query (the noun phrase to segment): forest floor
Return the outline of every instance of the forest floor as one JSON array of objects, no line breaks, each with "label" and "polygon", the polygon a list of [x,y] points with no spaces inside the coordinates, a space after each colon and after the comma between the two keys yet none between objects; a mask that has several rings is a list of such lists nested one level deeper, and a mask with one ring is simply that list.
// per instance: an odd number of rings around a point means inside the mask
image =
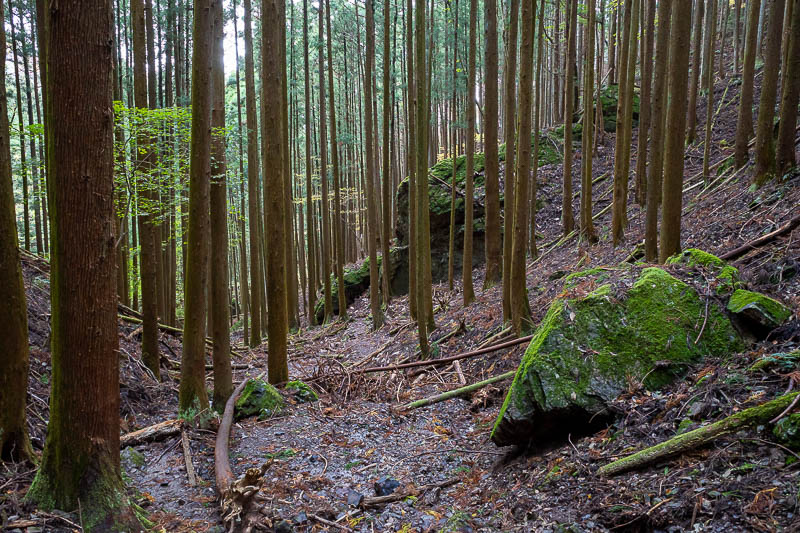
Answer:
[{"label": "forest floor", "polygon": [[[390,364],[414,356],[418,346],[415,328],[408,318],[407,296],[394,298],[386,311],[386,325],[372,332],[366,294],[348,309],[351,320],[303,330],[289,338],[290,376],[307,382],[321,394],[318,403],[290,404],[282,414],[268,420],[245,419],[233,426],[230,454],[235,475],[274,459],[266,475],[264,523],[278,531],[686,531],[800,531],[800,457],[772,441],[770,433],[753,428],[718,440],[712,445],[649,468],[608,479],[595,476],[596,469],[620,456],[674,436],[692,401],[692,423],[715,420],[786,390],[790,379],[787,374],[748,372],[754,360],[764,354],[791,351],[800,347],[800,274],[800,236],[798,230],[733,262],[751,287],[780,299],[795,310],[792,320],[773,336],[742,353],[711,359],[689,369],[685,378],[656,393],[634,386],[617,401],[621,416],[603,432],[530,455],[492,445],[488,437],[509,383],[502,382],[468,396],[405,412],[404,403],[458,387],[463,380],[454,366],[422,371],[393,371],[359,375],[347,369],[357,361],[366,366]],[[186,427],[198,486],[189,486],[180,435],[122,450],[123,475],[133,499],[149,513],[157,531],[223,531],[215,496],[213,455],[216,420],[208,428]],[[697,185],[685,193],[682,244],[720,254],[784,225],[800,207],[800,173],[753,191],[748,170],[725,174],[714,187],[705,191],[700,176],[703,135],[687,149],[685,186]],[[528,287],[534,319],[538,322],[563,284],[553,273],[622,263],[643,239],[644,213],[631,201],[625,244],[614,249],[609,241],[610,211],[595,220],[599,243],[588,248],[573,239],[554,247],[560,236],[560,165],[540,168],[539,258],[529,264]],[[162,332],[163,382],[157,383],[142,369],[138,325],[120,321],[121,415],[124,433],[176,417],[181,338]],[[471,350],[502,329],[500,286],[478,291],[476,302],[464,309],[459,282],[451,292],[444,283],[433,287],[437,329],[430,335],[433,342],[459,329],[438,347],[440,357]],[[48,264],[28,257],[24,260],[32,348],[28,413],[34,448],[41,450],[46,429],[50,376]],[[30,465],[3,464],[0,473],[0,524],[14,531],[72,531],[80,516],[38,512],[21,502],[35,471]],[[732,154],[739,80],[731,78],[716,83],[715,101],[724,100],[715,121],[711,162],[721,161]],[[470,383],[517,368],[525,347],[521,346],[460,361],[464,382]],[[610,203],[614,134],[605,134],[594,162],[594,176],[609,175],[594,185],[595,214]],[[235,383],[266,370],[266,344],[253,351],[243,347],[240,331],[236,340]],[[386,475],[399,482],[398,491],[417,495],[376,507],[359,508],[360,498],[374,496],[374,483]],[[483,272],[476,270],[475,287],[482,287]],[[698,124],[704,124],[705,108],[699,105]]]}]

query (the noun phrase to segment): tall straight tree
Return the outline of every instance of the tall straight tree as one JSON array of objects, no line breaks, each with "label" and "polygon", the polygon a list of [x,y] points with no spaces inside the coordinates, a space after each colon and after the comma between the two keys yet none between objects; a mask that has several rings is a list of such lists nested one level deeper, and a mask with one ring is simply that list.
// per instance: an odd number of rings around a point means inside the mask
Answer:
[{"label": "tall straight tree", "polygon": [[[284,189],[283,185],[284,165],[289,164],[283,157],[282,142],[282,108],[286,105],[281,86],[285,70],[282,65],[285,60],[281,43],[284,37],[285,15],[284,0],[264,0],[262,4],[262,56],[261,83],[265,131],[270,133],[262,139],[266,224],[270,228],[284,228]],[[281,383],[288,380],[287,342],[288,329],[287,281],[285,240],[283,234],[269,241],[266,258],[267,274],[267,301],[269,309],[268,324],[268,378],[270,383]]]},{"label": "tall straight tree", "polygon": [[251,336],[249,341],[251,347],[258,346],[261,342],[262,319],[261,312],[261,292],[260,288],[263,284],[263,279],[261,265],[261,244],[259,220],[259,196],[258,192],[259,168],[257,116],[255,90],[252,27],[252,13],[251,0],[244,0],[244,27],[245,59],[245,87],[247,142],[247,165],[249,237],[251,263],[250,267],[251,307]]},{"label": "tall straight tree", "polygon": [[[344,287],[344,247],[342,231],[343,222],[341,208],[341,184],[338,142],[334,88],[333,61],[331,25],[330,0],[326,0],[326,20],[328,63],[328,91],[330,106],[330,117],[333,175],[334,199],[334,222],[333,226],[335,255],[335,270],[338,287]],[[345,290],[338,290],[338,297],[339,317],[344,320],[347,316],[347,306]]]},{"label": "tall straight tree", "polygon": [[660,230],[660,251],[659,260],[663,263],[666,259],[680,251],[680,242],[685,133],[688,79],[689,43],[691,28],[691,19],[685,16],[691,5],[691,0],[677,0],[673,2],[670,47],[669,96],[666,120],[672,130],[665,140],[664,172],[662,190],[662,222]]},{"label": "tall straight tree", "polygon": [[511,321],[511,267],[513,232],[514,202],[514,185],[516,105],[515,89],[516,85],[519,0],[510,0],[505,54],[503,90],[504,118],[505,158],[504,169],[504,220],[503,243],[503,271],[502,275],[503,291],[503,319],[504,323]]},{"label": "tall straight tree", "polygon": [[315,241],[314,220],[311,151],[312,140],[311,133],[311,119],[312,113],[310,100],[311,96],[308,42],[308,11],[307,0],[303,0],[303,35],[304,57],[304,101],[305,123],[305,161],[306,183],[306,220],[308,224],[307,248],[308,252],[308,300],[306,308],[310,325],[316,325],[316,317],[314,309],[316,304],[317,274],[315,250]]},{"label": "tall straight tree", "polygon": [[[567,0],[568,11],[567,16],[567,48],[566,55],[564,111],[564,144],[562,206],[562,213],[563,235],[568,235],[574,228],[574,216],[572,208],[572,163],[573,159],[572,132],[574,109],[574,99],[572,95],[575,89],[575,75],[574,71],[576,48],[577,0]],[[613,49],[610,48],[610,54],[613,55]]]},{"label": "tall straight tree", "polygon": [[773,0],[769,3],[768,26],[764,54],[765,58],[759,105],[755,149],[755,167],[753,179],[757,185],[762,185],[774,175],[775,169],[774,116],[776,99],[778,87],[778,79],[781,62],[781,56],[780,52],[783,21],[786,0]]},{"label": "tall straight tree", "polygon": [[632,0],[625,5],[624,28],[624,34],[620,58],[617,120],[612,217],[612,242],[616,246],[624,239],[624,229],[627,224],[628,177],[630,166],[630,146],[632,126],[632,116],[633,90],[636,58],[639,9],[639,0]]},{"label": "tall straight tree", "polygon": [[[139,202],[138,228],[140,247],[140,279],[142,303],[142,360],[158,379],[160,375],[159,369],[160,359],[158,344],[158,302],[159,298],[157,280],[157,235],[153,210],[157,199],[157,194],[151,181],[152,159],[151,139],[146,131],[137,136],[137,165],[142,173],[137,181],[144,200]],[[145,13],[143,0],[130,0],[133,40],[134,102],[140,113],[145,113],[149,106],[146,67]]]},{"label": "tall straight tree", "polygon": [[48,430],[41,464],[26,498],[43,510],[80,510],[85,531],[138,531],[142,528],[131,508],[121,478],[119,454],[119,370],[113,189],[113,143],[112,88],[114,40],[112,20],[112,3],[105,0],[63,0],[55,10],[46,10],[43,31],[47,48],[45,125],[48,148],[49,199],[52,237],[51,256],[51,350],[52,372]]},{"label": "tall straight tree", "polygon": [[653,94],[652,116],[653,130],[649,155],[646,198],[645,245],[645,257],[648,262],[655,262],[658,258],[658,210],[661,200],[665,126],[664,118],[668,93],[668,69],[669,47],[671,28],[671,2],[658,2],[658,34],[656,43]]},{"label": "tall straight tree", "polygon": [[476,80],[477,30],[477,0],[470,0],[469,23],[468,79],[467,88],[466,117],[466,134],[465,205],[464,242],[462,269],[463,301],[464,306],[471,304],[475,299],[472,276],[473,266],[473,215],[475,134],[475,104],[474,99]]},{"label": "tall straight tree", "polygon": [[212,54],[211,166],[210,202],[211,242],[211,299],[209,307],[212,320],[213,360],[214,387],[213,394],[213,403],[218,412],[223,412],[229,395],[233,392],[230,345],[230,296],[228,288],[229,272],[228,257],[227,182],[226,178],[227,168],[225,150],[225,94],[224,53],[224,22],[222,0],[213,3],[214,19]]},{"label": "tall straight tree", "polygon": [[592,94],[594,87],[594,44],[596,12],[595,5],[595,0],[587,0],[586,52],[584,74],[584,102],[590,103],[585,106],[582,142],[581,217],[581,230],[584,236],[590,241],[595,240],[592,215],[591,186],[592,188],[593,118]]},{"label": "tall straight tree", "polygon": [[[712,22],[716,20],[716,0],[709,0],[708,13],[708,21],[704,48],[706,52],[704,71],[706,87],[712,90],[707,90],[706,99],[706,109],[709,110],[713,109],[713,95],[714,45],[714,37],[715,33]],[[713,118],[714,114],[710,112],[706,112],[706,117],[702,170],[704,181],[707,185],[710,182],[709,162]]]},{"label": "tall straight tree", "polygon": [[748,0],[747,29],[745,35],[745,41],[744,60],[742,70],[742,82],[740,90],[734,156],[736,168],[740,168],[747,164],[749,157],[749,151],[748,146],[750,139],[753,135],[753,117],[752,112],[754,93],[754,75],[757,46],[757,36],[759,24],[759,13],[762,0]]},{"label": "tall straight tree", "polygon": [[[407,126],[408,132],[406,136],[407,154],[407,163],[409,180],[409,309],[411,318],[416,320],[417,312],[417,248],[415,228],[417,224],[416,189],[417,185],[416,170],[416,125],[415,102],[416,94],[414,65],[415,67],[413,30],[414,22],[412,0],[407,0],[405,9],[406,29],[405,35],[406,39],[405,55],[406,63],[406,100]],[[467,287],[465,283],[464,290],[466,296]]]},{"label": "tall straight tree", "polygon": [[[689,92],[687,137],[686,141],[689,145],[694,141],[697,119],[697,97],[699,80],[700,76],[702,55],[701,50],[703,32],[704,0],[695,1],[694,17],[693,42],[691,82]],[[713,25],[715,20],[709,11],[709,22],[708,27],[713,31]]]},{"label": "tall straight tree", "polygon": [[[528,241],[527,235],[528,223],[528,184],[530,180],[531,158],[531,142],[519,142],[515,174],[516,178],[515,195],[515,210],[513,228],[514,233],[511,272],[512,323],[514,331],[518,334],[532,327],[526,283],[526,252]],[[519,116],[518,125],[518,139],[526,140],[531,138],[532,83],[534,48],[534,29],[536,4],[535,0],[522,0],[521,11],[521,25],[528,30],[523,32],[520,50],[520,67],[518,91]]]},{"label": "tall straight tree", "polygon": [[[324,30],[324,22],[322,4],[318,10],[318,27],[319,35],[317,43],[318,47],[319,107],[320,120],[319,133],[320,139],[319,143],[320,163],[321,200],[322,256],[322,274],[324,297],[324,316],[323,323],[327,323],[332,316],[331,271],[331,242],[330,219],[330,207],[328,187],[328,172],[327,121],[326,114],[324,54],[325,47]],[[336,149],[335,145],[332,150]]]},{"label": "tall straight tree", "polygon": [[184,289],[185,293],[185,303],[179,405],[181,411],[195,410],[200,411],[208,405],[205,383],[205,344],[209,249],[210,169],[212,86],[211,67],[213,16],[214,3],[222,0],[201,0],[194,3],[191,97],[192,116],[190,150],[188,231]]},{"label": "tall straight tree", "polygon": [[[484,149],[485,160],[486,212],[485,244],[486,266],[484,288],[490,287],[502,279],[502,255],[500,229],[499,172],[498,143],[498,47],[497,24],[497,0],[484,0],[485,26],[485,82],[484,89],[485,125],[484,132],[485,136]],[[524,138],[521,142],[530,142]],[[473,98],[473,93],[467,98]]]},{"label": "tall straight tree", "polygon": [[[366,155],[365,160],[366,179],[367,229],[366,237],[370,266],[370,280],[379,280],[377,256],[378,218],[374,187],[375,179],[373,122],[371,116],[371,112],[373,104],[373,86],[372,79],[374,70],[375,52],[374,0],[366,0],[366,54],[364,84],[364,130]],[[373,329],[379,328],[384,321],[380,303],[379,288],[379,283],[370,283],[370,305]]]},{"label": "tall straight tree", "polygon": [[794,4],[792,12],[790,40],[785,72],[784,77],[786,81],[783,88],[779,113],[780,119],[777,144],[776,170],[781,174],[796,165],[795,146],[795,129],[798,111],[798,100],[800,100],[800,0],[793,0]]},{"label": "tall straight tree", "polygon": [[382,189],[382,232],[381,236],[382,254],[382,283],[383,301],[387,306],[391,298],[391,288],[389,276],[391,269],[390,247],[389,245],[391,229],[391,200],[392,182],[390,162],[390,147],[391,143],[390,134],[391,115],[390,82],[391,59],[390,38],[390,0],[383,0],[383,13],[384,20],[383,33],[383,74],[382,83],[383,87],[382,106],[382,170],[383,174]]},{"label": "tall straight tree", "polygon": [[[536,60],[534,84],[535,88],[535,104],[533,114],[533,138],[534,145],[532,159],[532,172],[530,184],[531,195],[530,204],[530,253],[535,258],[538,254],[536,243],[536,213],[538,181],[538,162],[540,146],[540,131],[543,89],[542,69],[544,60],[544,12],[545,4],[543,0],[539,5]],[[590,96],[588,101],[592,101]]]},{"label": "tall straight tree", "polygon": [[415,4],[415,48],[416,128],[417,224],[417,319],[419,335],[420,349],[423,356],[428,356],[428,331],[434,325],[432,312],[431,279],[431,262],[428,172],[428,127],[429,121],[428,82],[425,65],[426,53],[426,3],[422,1]]},{"label": "tall straight tree", "polygon": [[[10,136],[4,62],[0,66],[0,301],[5,302],[0,308],[0,319],[4,332],[0,337],[0,387],[3,393],[0,397],[0,460],[33,460],[34,456],[27,431],[25,411],[29,364],[28,329],[26,300],[20,260],[11,165]],[[6,47],[6,32],[0,32],[0,57],[5,57]],[[0,20],[4,20],[3,16],[4,4],[0,1]]]},{"label": "tall straight tree", "polygon": [[[646,203],[646,189],[647,182],[646,173],[647,165],[648,139],[651,126],[652,111],[651,107],[652,97],[652,82],[653,62],[646,59],[642,61],[641,72],[640,110],[639,123],[639,129],[637,138],[636,185],[636,200],[639,205],[644,207]],[[643,21],[642,27],[644,35],[642,46],[642,58],[653,58],[656,0],[643,0],[643,4],[646,4],[646,21]]]}]

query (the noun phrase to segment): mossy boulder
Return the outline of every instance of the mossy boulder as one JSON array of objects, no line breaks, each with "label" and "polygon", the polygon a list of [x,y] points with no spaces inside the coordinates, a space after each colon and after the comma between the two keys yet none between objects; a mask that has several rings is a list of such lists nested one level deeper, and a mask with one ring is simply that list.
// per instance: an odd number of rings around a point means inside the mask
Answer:
[{"label": "mossy boulder", "polygon": [[572,435],[588,434],[605,426],[610,416],[609,404],[633,383],[640,382],[649,389],[658,389],[686,371],[687,365],[698,361],[706,355],[731,353],[743,349],[744,343],[721,307],[715,304],[708,307],[708,316],[703,328],[706,306],[705,299],[693,286],[675,277],[662,268],[624,266],[613,269],[594,269],[566,279],[564,293],[554,301],[538,328],[521,362],[492,432],[492,440],[499,445],[551,442]]},{"label": "mossy boulder", "polygon": [[272,385],[261,379],[250,379],[246,385],[242,393],[235,403],[234,417],[237,420],[253,416],[259,416],[259,418],[268,418],[281,412],[285,406],[285,402],[277,389]]},{"label": "mossy boulder", "polygon": [[[370,267],[369,256],[359,264],[352,267],[345,267],[343,275],[346,304],[350,305],[370,287]],[[390,281],[392,294],[404,294],[408,292],[408,246],[395,246],[390,249]],[[331,277],[332,307],[332,315],[339,315],[338,290],[338,281],[334,273]],[[324,299],[321,295],[315,305],[315,314],[318,324],[324,319]],[[383,263],[380,252],[377,257],[380,276],[382,274]]]},{"label": "mossy boulder", "polygon": [[792,449],[800,451],[800,413],[796,413],[786,416],[778,421],[773,429],[773,434],[779,442]]},{"label": "mossy boulder", "polygon": [[727,309],[741,319],[745,321],[756,334],[768,332],[779,326],[791,316],[791,310],[776,300],[762,294],[743,289],[738,289],[733,292],[728,302]]},{"label": "mossy boulder", "polygon": [[291,393],[295,400],[299,403],[306,403],[318,401],[318,395],[310,386],[303,382],[298,380],[294,380],[287,383],[285,388],[287,392]]},{"label": "mossy boulder", "polygon": [[[615,132],[617,125],[618,92],[619,88],[617,84],[610,84],[603,87],[600,94],[602,109],[604,130],[607,132]],[[634,90],[632,109],[632,124],[635,128],[638,124],[640,105],[640,100],[636,88]]]}]

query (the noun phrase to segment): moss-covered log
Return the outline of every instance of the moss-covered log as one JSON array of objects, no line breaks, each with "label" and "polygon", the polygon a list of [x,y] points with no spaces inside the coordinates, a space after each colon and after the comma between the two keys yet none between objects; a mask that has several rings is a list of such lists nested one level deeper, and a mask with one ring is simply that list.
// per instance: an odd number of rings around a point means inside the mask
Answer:
[{"label": "moss-covered log", "polygon": [[600,468],[598,474],[604,476],[612,476],[630,470],[644,467],[665,459],[705,445],[723,436],[737,431],[742,428],[766,423],[789,406],[799,392],[785,395],[761,405],[744,410],[714,423],[677,436],[666,441],[611,463]]}]

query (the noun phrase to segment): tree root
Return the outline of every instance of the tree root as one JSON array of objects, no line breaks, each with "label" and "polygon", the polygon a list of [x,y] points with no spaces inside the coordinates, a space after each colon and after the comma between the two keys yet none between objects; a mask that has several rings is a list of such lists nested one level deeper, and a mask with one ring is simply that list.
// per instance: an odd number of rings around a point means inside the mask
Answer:
[{"label": "tree root", "polygon": [[746,409],[709,425],[677,436],[651,447],[645,449],[601,467],[597,473],[602,476],[612,476],[629,470],[636,469],[651,465],[663,459],[684,453],[707,444],[723,436],[727,435],[745,427],[768,423],[774,417],[782,412],[795,401],[800,391],[791,394],[787,394],[758,406]]}]

